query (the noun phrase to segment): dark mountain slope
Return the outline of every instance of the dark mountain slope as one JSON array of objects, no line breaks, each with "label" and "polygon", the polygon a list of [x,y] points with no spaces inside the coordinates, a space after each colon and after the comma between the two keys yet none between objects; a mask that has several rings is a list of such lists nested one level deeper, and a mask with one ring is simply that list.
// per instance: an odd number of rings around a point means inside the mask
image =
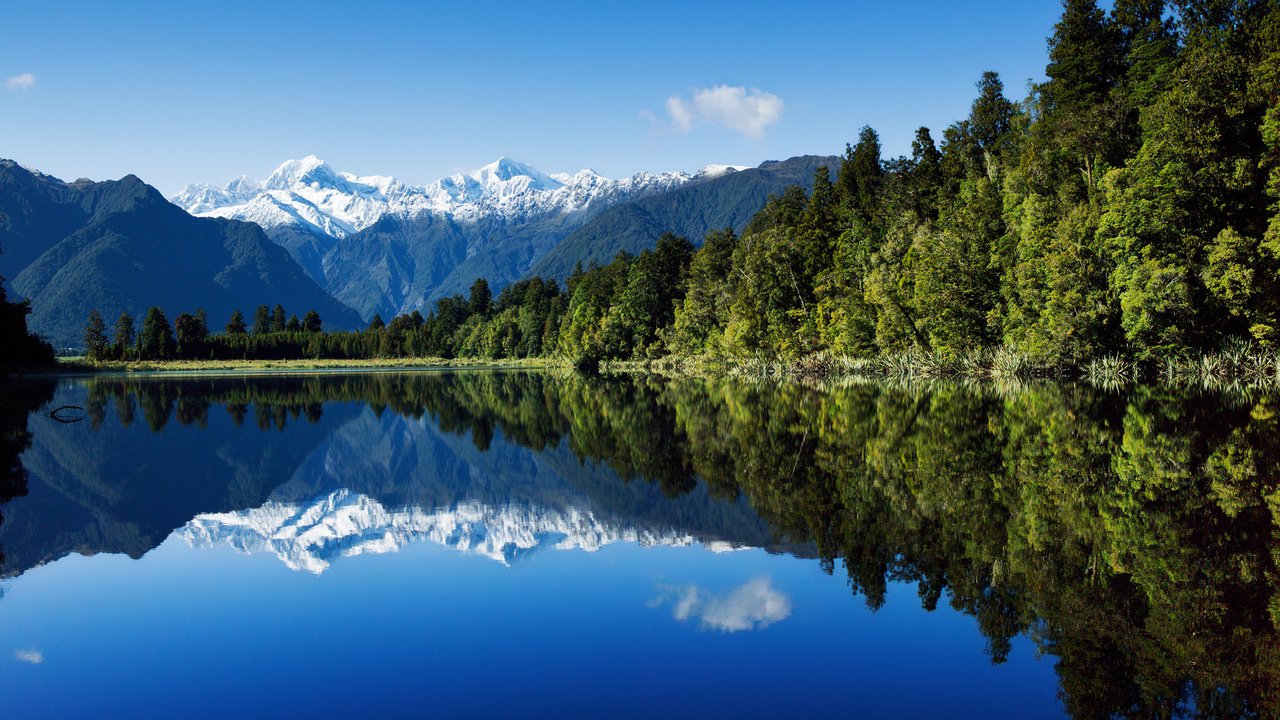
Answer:
[{"label": "dark mountain slope", "polygon": [[467,259],[468,238],[454,221],[433,215],[425,215],[411,219],[389,214],[362,231],[337,243],[324,260],[324,274],[327,287],[334,297],[359,311],[366,319],[378,312],[388,319],[404,307],[425,307],[427,296],[452,271]]},{"label": "dark mountain slope", "polygon": [[[810,188],[816,168],[825,164],[834,172],[840,158],[805,156],[710,178],[699,177],[673,190],[652,193],[603,209],[512,218],[490,217],[472,223],[428,214],[410,218],[389,214],[373,225],[334,243],[323,257],[323,285],[334,297],[356,309],[367,319],[376,312],[385,317],[414,309],[429,310],[440,297],[466,293],[476,279],[485,278],[494,292],[528,275],[568,276],[577,261],[606,263],[622,248],[634,253],[652,246],[666,230],[683,234],[698,244],[710,230],[731,226],[739,230],[775,194],[794,184]],[[314,268],[314,248],[304,239],[272,235],[310,268]]]},{"label": "dark mountain slope", "polygon": [[825,164],[833,176],[842,161],[837,157],[802,156],[783,161],[764,162],[760,167],[730,173],[708,181],[686,185],[666,193],[620,204],[603,212],[571,234],[533,264],[527,275],[563,279],[571,273],[577,262],[607,264],[620,250],[635,254],[653,246],[664,232],[674,232],[699,245],[709,231],[730,227],[740,232],[751,217],[763,207],[771,194],[778,194],[791,184],[811,189],[816,170]]},{"label": "dark mountain slope", "polygon": [[331,298],[290,258],[286,250],[272,243],[255,224],[229,220],[193,218],[133,175],[117,181],[65,183],[27,171],[11,162],[0,161],[0,206],[6,217],[0,224],[0,239],[5,269],[12,273],[12,285],[19,295],[31,298],[31,328],[61,346],[79,346],[87,312],[96,307],[110,322],[123,311],[140,316],[150,305],[162,306],[170,316],[204,307],[215,329],[237,308],[250,314],[255,306],[281,304],[298,315],[315,308],[330,327],[357,327],[361,321],[354,311]]}]

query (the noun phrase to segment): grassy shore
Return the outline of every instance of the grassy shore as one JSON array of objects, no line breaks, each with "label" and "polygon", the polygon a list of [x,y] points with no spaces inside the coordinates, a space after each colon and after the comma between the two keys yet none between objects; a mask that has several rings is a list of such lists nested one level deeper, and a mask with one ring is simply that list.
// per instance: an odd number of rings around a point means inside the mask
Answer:
[{"label": "grassy shore", "polygon": [[[1239,343],[1220,352],[1141,363],[1115,356],[1097,359],[1082,365],[1065,365],[1003,349],[979,350],[954,357],[918,351],[865,358],[820,353],[787,359],[698,356],[667,356],[656,359],[600,362],[601,373],[644,373],[678,376],[723,376],[760,379],[779,378],[822,380],[845,379],[911,381],[950,379],[1000,383],[1034,380],[1079,381],[1102,387],[1154,384],[1215,388],[1280,386],[1280,352]],[[272,373],[373,370],[460,369],[569,369],[574,364],[562,358],[493,359],[481,358],[403,358],[357,359],[105,361],[94,362],[81,358],[60,358],[55,372],[88,373]]]},{"label": "grassy shore", "polygon": [[159,360],[137,361],[90,361],[80,357],[59,359],[56,372],[91,373],[210,373],[226,372],[249,373],[280,373],[317,371],[472,368],[537,368],[560,367],[565,363],[551,358],[511,359],[459,358],[391,358],[369,359],[301,359],[279,360]]}]

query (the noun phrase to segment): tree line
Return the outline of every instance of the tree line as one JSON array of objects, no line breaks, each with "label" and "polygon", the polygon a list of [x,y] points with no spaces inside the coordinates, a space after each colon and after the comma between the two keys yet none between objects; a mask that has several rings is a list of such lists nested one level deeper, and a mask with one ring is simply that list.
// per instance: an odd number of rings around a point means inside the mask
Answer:
[{"label": "tree line", "polygon": [[212,333],[209,328],[207,314],[203,308],[192,313],[181,313],[171,322],[162,308],[154,306],[147,310],[139,330],[131,313],[122,313],[116,321],[113,332],[109,334],[103,317],[96,309],[89,312],[84,338],[87,355],[92,360],[230,359],[258,357],[293,357],[311,341],[323,337],[323,321],[315,310],[308,311],[301,321],[295,314],[286,318],[285,309],[278,303],[273,310],[262,304],[256,309],[252,326],[248,325],[240,309],[233,312],[222,333]]},{"label": "tree line", "polygon": [[[324,357],[471,356],[498,358],[557,356],[578,362],[677,355],[794,358],[822,352],[864,357],[923,352],[948,357],[999,347],[1067,367],[1112,354],[1145,361],[1214,350],[1234,340],[1274,349],[1280,341],[1280,5],[1266,0],[1117,0],[1107,13],[1092,0],[1068,0],[1048,42],[1047,79],[1015,101],[996,72],[983,73],[969,115],[935,134],[919,127],[909,156],[884,159],[877,131],[865,126],[837,168],[819,170],[811,193],[794,186],[769,201],[739,235],[728,229],[710,234],[699,246],[668,234],[651,250],[573,272],[562,287],[553,280],[534,277],[504,288],[495,300],[486,281],[478,279],[468,295],[441,298],[425,317],[419,310],[330,340],[280,338],[269,351]],[[219,340],[247,357],[266,349]]]}]

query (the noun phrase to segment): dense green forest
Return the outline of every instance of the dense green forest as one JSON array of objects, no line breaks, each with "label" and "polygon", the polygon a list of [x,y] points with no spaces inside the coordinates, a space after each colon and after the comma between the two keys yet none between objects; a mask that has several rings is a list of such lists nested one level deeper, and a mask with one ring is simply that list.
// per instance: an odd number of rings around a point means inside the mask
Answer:
[{"label": "dense green forest", "polygon": [[1012,638],[1025,633],[1042,652],[1054,655],[1066,708],[1073,717],[1274,717],[1280,710],[1280,578],[1274,540],[1280,528],[1280,430],[1275,396],[1267,393],[1184,393],[1146,386],[1121,393],[1037,382],[1006,391],[990,385],[846,382],[827,387],[739,380],[507,372],[461,373],[324,375],[273,379],[96,377],[87,381],[86,417],[93,426],[136,423],[158,431],[170,422],[199,428],[227,417],[275,436],[287,429],[296,435],[356,401],[382,413],[429,419],[443,431],[466,436],[483,452],[501,441],[543,451],[567,447],[583,464],[606,463],[625,482],[653,482],[671,499],[706,489],[721,499],[745,498],[770,527],[778,542],[844,576],[858,602],[882,608],[893,583],[913,584],[925,609],[948,605],[974,618],[996,663],[1016,651]]},{"label": "dense green forest", "polygon": [[771,199],[740,234],[713,231],[700,246],[668,234],[650,250],[573,272],[564,285],[534,277],[508,286],[494,299],[486,281],[477,281],[469,295],[444,298],[425,316],[418,312],[332,339],[277,333],[271,341],[222,338],[184,353],[192,357],[557,356],[578,362],[680,355],[793,359],[821,352],[863,358],[917,353],[946,358],[1001,347],[1048,366],[1073,367],[1109,355],[1142,362],[1206,352],[1242,342],[1272,353],[1280,341],[1280,5],[1266,0],[1119,0],[1105,13],[1091,0],[1068,0],[1049,40],[1047,78],[1018,100],[994,72],[982,75],[970,113],[935,137],[930,128],[917,129],[911,155],[884,160],[877,132],[864,127],[837,168],[819,169],[811,194],[795,187]]},{"label": "dense green forest", "polygon": [[810,196],[794,190],[773,199],[740,236],[713,234],[696,253],[671,238],[648,255],[621,259],[571,280],[556,350],[620,358],[662,353],[797,356],[822,350],[858,356],[921,350],[949,356],[996,345],[1068,365],[1114,352],[1141,359],[1215,348],[1235,337],[1272,347],[1278,338],[1280,236],[1280,7],[1275,2],[1119,0],[1108,15],[1089,0],[1069,0],[1049,42],[1048,79],[1018,102],[995,73],[983,74],[969,116],[945,129],[938,141],[927,127],[918,129],[911,156],[884,160],[876,131],[864,127],[831,182],[820,172]]}]

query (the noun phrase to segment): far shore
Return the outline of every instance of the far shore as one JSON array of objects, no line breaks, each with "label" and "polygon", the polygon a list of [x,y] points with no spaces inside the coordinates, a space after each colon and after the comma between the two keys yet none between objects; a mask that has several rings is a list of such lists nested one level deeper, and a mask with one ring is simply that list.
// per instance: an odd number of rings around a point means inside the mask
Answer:
[{"label": "far shore", "polygon": [[269,374],[401,370],[498,369],[531,369],[567,366],[563,361],[549,358],[517,359],[451,358],[312,359],[262,360],[158,360],[136,361],[90,361],[80,357],[60,357],[56,367],[28,372],[29,375],[137,374]]},{"label": "far shore", "polygon": [[792,379],[827,381],[845,379],[907,381],[955,380],[998,383],[1027,381],[1082,382],[1105,388],[1139,385],[1196,386],[1202,388],[1276,388],[1280,383],[1280,353],[1241,345],[1218,352],[1143,363],[1115,356],[1103,357],[1081,365],[1063,365],[1000,348],[978,350],[952,357],[932,353],[912,352],[864,358],[818,353],[797,358],[781,359],[673,355],[637,360],[574,361],[561,357],[509,358],[449,358],[433,357],[354,359],[288,359],[92,361],[82,357],[58,357],[56,366],[20,373],[31,376],[75,376],[125,374],[184,375],[253,375],[396,371],[499,370],[571,370],[576,367],[590,373],[749,378],[773,380]]}]

